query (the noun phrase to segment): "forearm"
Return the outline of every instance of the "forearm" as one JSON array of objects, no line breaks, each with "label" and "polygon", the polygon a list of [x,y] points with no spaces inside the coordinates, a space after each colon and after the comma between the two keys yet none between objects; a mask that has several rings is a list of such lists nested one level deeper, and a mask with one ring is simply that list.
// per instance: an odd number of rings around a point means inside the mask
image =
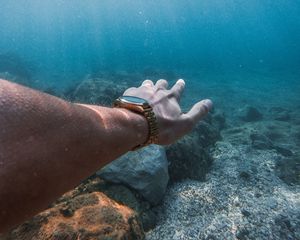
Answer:
[{"label": "forearm", "polygon": [[75,186],[83,179],[87,177],[100,168],[139,144],[145,142],[147,138],[147,123],[143,116],[138,115],[123,109],[116,109],[91,106],[83,106],[72,104],[52,96],[45,94],[4,81],[0,80],[0,194],[0,232],[4,231],[13,224],[19,223],[43,209],[62,194]]}]

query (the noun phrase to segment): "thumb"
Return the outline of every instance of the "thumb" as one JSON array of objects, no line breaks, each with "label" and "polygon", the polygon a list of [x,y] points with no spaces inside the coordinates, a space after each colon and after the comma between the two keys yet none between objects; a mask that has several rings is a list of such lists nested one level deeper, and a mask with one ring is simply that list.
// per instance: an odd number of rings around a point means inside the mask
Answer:
[{"label": "thumb", "polygon": [[188,113],[184,114],[185,116],[186,117],[192,120],[193,123],[195,124],[200,120],[206,116],[208,112],[212,109],[213,104],[211,100],[207,99],[205,100],[203,100],[197,103],[192,107]]}]

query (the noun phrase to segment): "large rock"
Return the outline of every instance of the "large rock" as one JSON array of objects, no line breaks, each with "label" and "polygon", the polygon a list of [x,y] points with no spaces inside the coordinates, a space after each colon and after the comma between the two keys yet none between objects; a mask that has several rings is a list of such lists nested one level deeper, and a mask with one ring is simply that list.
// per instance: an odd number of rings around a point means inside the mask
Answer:
[{"label": "large rock", "polygon": [[90,177],[84,181],[77,187],[73,190],[59,198],[52,206],[54,206],[63,202],[71,201],[76,197],[82,194],[96,192],[102,192],[111,199],[130,208],[134,210],[139,220],[143,226],[144,231],[148,231],[156,226],[157,220],[156,212],[155,211],[149,202],[144,199],[139,193],[132,189],[121,184],[117,184],[108,182],[95,175]]},{"label": "large rock", "polygon": [[168,171],[168,163],[164,148],[156,145],[151,145],[137,151],[129,152],[103,168],[97,172],[97,175],[106,180],[115,183],[121,183],[131,187],[137,191],[147,200],[154,205],[159,203],[162,199],[166,190],[169,178]]},{"label": "large rock", "polygon": [[169,170],[170,178],[171,182],[179,181],[187,178],[199,180],[204,180],[207,173],[212,162],[211,156],[209,152],[209,148],[220,138],[220,133],[218,128],[219,124],[214,125],[215,123],[212,116],[208,116],[206,120],[199,123],[191,133],[185,136],[174,144],[168,146],[166,150],[167,156],[169,163]]},{"label": "large rock", "polygon": [[144,239],[144,232],[134,212],[127,207],[119,204],[110,199],[105,195],[99,192],[95,193],[83,194],[75,197],[46,210],[18,227],[5,236],[0,237],[1,240],[30,240],[34,239],[39,240],[74,240],[79,239],[83,240],[98,239]]}]

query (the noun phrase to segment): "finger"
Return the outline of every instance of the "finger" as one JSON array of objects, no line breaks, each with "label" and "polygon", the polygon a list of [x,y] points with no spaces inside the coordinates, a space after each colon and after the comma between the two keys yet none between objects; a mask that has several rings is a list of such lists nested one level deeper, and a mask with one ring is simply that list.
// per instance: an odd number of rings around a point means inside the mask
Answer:
[{"label": "finger", "polygon": [[207,99],[205,100],[203,100],[195,104],[188,113],[184,114],[185,116],[191,120],[192,120],[192,123],[196,123],[207,115],[207,114],[212,108],[213,104],[211,100]]},{"label": "finger", "polygon": [[161,79],[157,81],[155,85],[157,89],[158,88],[159,90],[159,88],[162,89],[167,89],[168,85],[168,82],[166,81],[167,80]]},{"label": "finger", "polygon": [[180,98],[181,95],[184,89],[185,85],[185,81],[183,79],[179,79],[172,88],[171,91],[174,95],[176,98]]},{"label": "finger", "polygon": [[153,87],[154,85],[152,81],[150,80],[147,80],[143,81],[143,82],[141,86]]}]

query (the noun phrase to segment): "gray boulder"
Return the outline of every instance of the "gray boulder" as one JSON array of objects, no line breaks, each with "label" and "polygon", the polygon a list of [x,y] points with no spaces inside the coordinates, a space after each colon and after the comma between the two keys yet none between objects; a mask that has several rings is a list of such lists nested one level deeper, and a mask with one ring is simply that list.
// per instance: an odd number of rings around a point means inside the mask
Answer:
[{"label": "gray boulder", "polygon": [[107,181],[115,183],[122,183],[134,189],[153,205],[158,204],[164,196],[169,179],[168,168],[168,163],[165,151],[163,147],[155,145],[151,145],[137,151],[129,152],[106,166],[97,172],[98,176]]}]

